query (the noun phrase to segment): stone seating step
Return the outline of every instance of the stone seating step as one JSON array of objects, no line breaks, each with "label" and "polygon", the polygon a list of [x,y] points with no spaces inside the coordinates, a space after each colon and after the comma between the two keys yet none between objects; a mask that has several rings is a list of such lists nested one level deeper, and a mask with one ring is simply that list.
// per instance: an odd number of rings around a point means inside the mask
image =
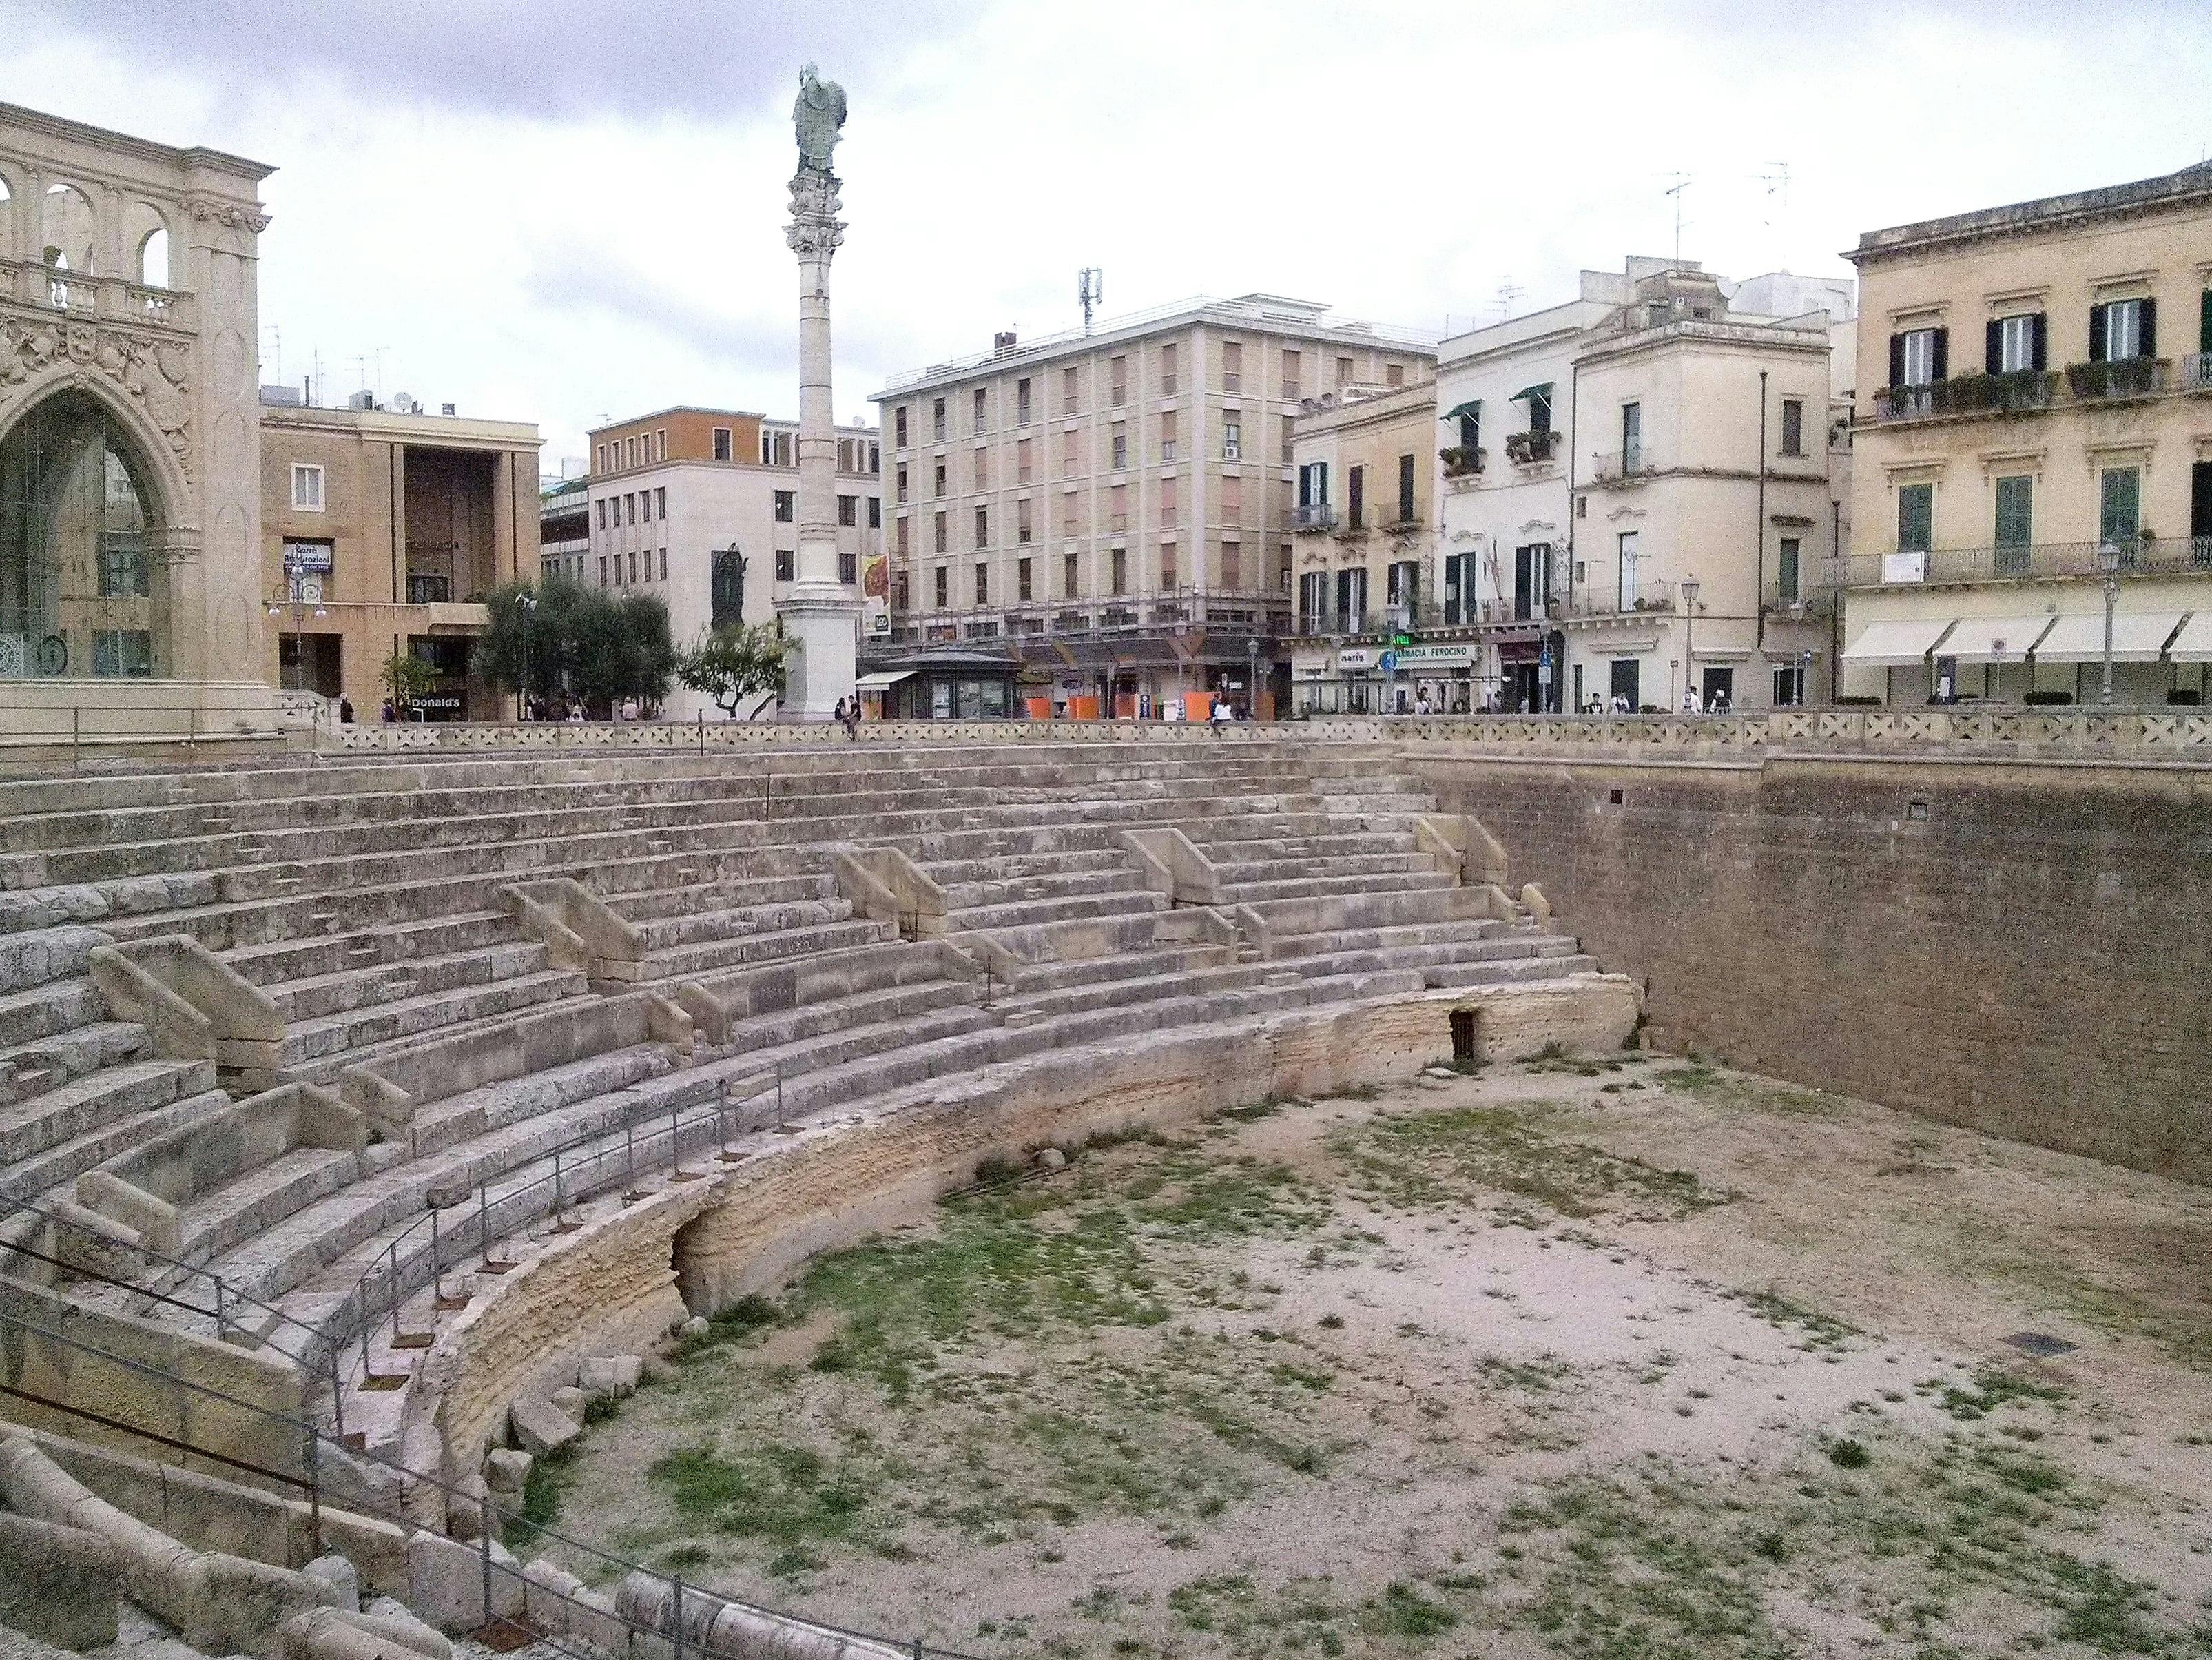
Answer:
[{"label": "stone seating step", "polygon": [[409,994],[445,993],[467,987],[521,977],[544,969],[547,948],[533,940],[512,940],[453,953],[386,963],[373,962],[356,967],[280,982],[266,988],[289,1022],[306,1023],[385,1003]]},{"label": "stone seating step", "polygon": [[921,868],[945,886],[948,910],[963,910],[1017,901],[1133,891],[1138,879],[1136,870],[1126,859],[1117,866],[947,883],[936,866],[924,865]]},{"label": "stone seating step", "polygon": [[1270,963],[1302,967],[1310,972],[1335,973],[1404,969],[1421,970],[1458,964],[1510,961],[1576,955],[1578,943],[1571,936],[1507,933],[1500,935],[1438,941],[1425,944],[1362,949],[1342,948],[1332,943],[1294,954],[1279,948]]},{"label": "stone seating step", "polygon": [[1278,955],[1288,958],[1315,956],[1327,952],[1385,950],[1489,939],[1509,935],[1526,937],[1528,930],[1521,926],[1489,917],[1375,927],[1352,927],[1302,934],[1278,934],[1273,941]]},{"label": "stone seating step", "polygon": [[1101,957],[1056,960],[1024,964],[1008,988],[1011,994],[1049,993],[1065,988],[1109,983],[1118,980],[1173,975],[1217,965],[1232,958],[1230,948],[1219,945],[1152,948]]},{"label": "stone seating step", "polygon": [[645,965],[647,981],[695,978],[721,970],[801,953],[823,952],[883,941],[896,936],[892,925],[848,915],[844,919],[689,943],[653,952]]},{"label": "stone seating step", "polygon": [[975,906],[947,912],[947,930],[953,933],[1022,927],[1043,922],[1133,915],[1170,909],[1165,897],[1150,891],[1134,888],[1124,891],[1016,900]]},{"label": "stone seating step", "polygon": [[846,996],[858,992],[947,978],[949,947],[935,940],[917,944],[895,939],[871,941],[848,947],[783,958],[702,976],[698,983],[710,994],[728,1002],[742,991],[754,1012],[766,1012]]},{"label": "stone seating step", "polygon": [[1452,963],[1432,965],[1420,971],[1430,986],[1441,988],[1475,985],[1537,981],[1599,970],[1597,959],[1581,954],[1547,954],[1486,963]]},{"label": "stone seating step", "polygon": [[1430,869],[1386,873],[1291,877],[1222,884],[1223,903],[1258,904],[1281,900],[1336,896],[1447,890],[1458,886],[1455,878]]},{"label": "stone seating step", "polygon": [[216,1068],[211,1061],[169,1062],[180,1074],[167,1088],[175,1098],[161,1105],[128,1106],[114,1118],[95,1124],[25,1158],[8,1158],[0,1164],[0,1196],[21,1200],[69,1189],[79,1175],[138,1145],[228,1109],[234,1104],[228,1093],[215,1085]]},{"label": "stone seating step", "polygon": [[639,925],[649,952],[656,955],[684,946],[848,921],[854,913],[851,901],[832,894],[721,909],[703,909],[653,918]]},{"label": "stone seating step", "polygon": [[[262,1235],[305,1207],[353,1184],[360,1172],[351,1152],[304,1147],[293,1149],[179,1208],[180,1246],[175,1255],[186,1262],[200,1263]],[[157,1285],[166,1284],[165,1275],[149,1276]]]},{"label": "stone seating step", "polygon": [[1422,988],[1422,975],[1417,970],[1382,970],[1314,977],[1271,984],[1265,980],[1226,989],[1167,996],[1137,1004],[1091,1009],[1046,1021],[1035,1030],[1050,1034],[1050,1047],[1068,1047],[1182,1025],[1238,1019],[1324,1002],[1401,994]]},{"label": "stone seating step", "polygon": [[63,924],[0,935],[0,994],[15,993],[56,981],[77,977],[85,974],[91,950],[111,942],[108,933],[77,924]]},{"label": "stone seating step", "polygon": [[1435,860],[1429,854],[1408,850],[1310,857],[1245,857],[1243,847],[1238,846],[1239,858],[1213,860],[1217,876],[1226,887],[1253,883],[1316,878],[1352,878],[1437,873]]},{"label": "stone seating step", "polygon": [[141,1057],[75,1078],[0,1110],[0,1169],[53,1148],[131,1115],[167,1105],[183,1097],[215,1087],[214,1062]]},{"label": "stone seating step", "polygon": [[580,970],[547,970],[505,980],[443,992],[425,992],[363,1010],[351,1010],[289,1026],[283,1049],[284,1067],[317,1082],[333,1076],[344,1066],[359,1064],[389,1046],[418,1041],[427,1033],[477,1024],[492,1018],[542,1007],[566,997],[587,995],[586,981]]},{"label": "stone seating step", "polygon": [[949,888],[957,884],[999,880],[1017,881],[1035,877],[1091,871],[1127,869],[1128,859],[1125,850],[1112,846],[1092,848],[1067,848],[1046,853],[1005,852],[988,856],[971,856],[933,860],[917,859],[934,879]]},{"label": "stone seating step", "polygon": [[[259,987],[280,986],[350,969],[415,963],[460,952],[486,951],[514,942],[522,933],[512,913],[502,910],[473,910],[424,921],[382,924],[260,946],[240,946],[223,953],[223,961]],[[353,921],[349,909],[339,919],[348,924]]]},{"label": "stone seating step", "polygon": [[994,1000],[993,1011],[1003,1020],[1020,1012],[1050,1020],[1085,1012],[1239,990],[1261,983],[1274,964],[1232,963],[1171,968],[1154,974],[1105,978],[1033,991],[1026,987]]},{"label": "stone seating step", "polygon": [[99,1021],[43,1037],[0,1051],[0,1107],[10,1105],[71,1079],[149,1054],[152,1040],[144,1027],[128,1022]]},{"label": "stone seating step", "polygon": [[769,1055],[811,1038],[957,1009],[978,1007],[983,989],[979,982],[964,980],[931,979],[884,986],[806,1002],[795,1007],[757,1014],[732,1023],[724,1041],[713,1046],[713,1058],[743,1058]]},{"label": "stone seating step", "polygon": [[750,879],[721,877],[628,891],[599,891],[610,909],[633,921],[644,924],[664,919],[713,912],[727,912],[793,901],[830,898],[836,894],[836,883],[824,854],[820,871],[805,873]]},{"label": "stone seating step", "polygon": [[88,979],[75,976],[52,980],[0,996],[0,1043],[11,1048],[105,1020],[109,1017],[106,1001]]},{"label": "stone seating step", "polygon": [[412,1158],[462,1150],[462,1164],[474,1177],[489,1166],[474,1144],[487,1134],[517,1123],[534,1122],[578,1102],[618,1091],[668,1071],[673,1063],[665,1044],[644,1043],[612,1050],[532,1074],[483,1085],[426,1105],[417,1111],[408,1140]]}]

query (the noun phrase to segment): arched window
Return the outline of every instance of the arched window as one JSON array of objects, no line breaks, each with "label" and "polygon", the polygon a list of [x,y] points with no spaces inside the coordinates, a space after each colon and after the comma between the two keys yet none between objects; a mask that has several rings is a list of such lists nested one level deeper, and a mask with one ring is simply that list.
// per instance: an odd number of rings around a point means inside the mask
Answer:
[{"label": "arched window", "polygon": [[13,198],[6,178],[0,174],[0,250],[13,249],[12,222],[11,214]]},{"label": "arched window", "polygon": [[49,188],[45,197],[40,245],[45,263],[50,267],[84,277],[97,274],[95,258],[96,228],[91,201],[82,191],[69,184],[57,184]]},{"label": "arched window", "polygon": [[43,401],[0,440],[0,678],[104,676],[166,678],[173,672],[169,569],[156,555],[155,502],[124,429],[106,408],[84,392],[63,390]]},{"label": "arched window", "polygon": [[710,581],[710,628],[716,630],[744,623],[745,558],[734,545],[727,549],[713,551]]},{"label": "arched window", "polygon": [[171,287],[170,274],[169,236],[166,228],[155,228],[147,233],[139,244],[137,280],[145,286],[166,289]]}]

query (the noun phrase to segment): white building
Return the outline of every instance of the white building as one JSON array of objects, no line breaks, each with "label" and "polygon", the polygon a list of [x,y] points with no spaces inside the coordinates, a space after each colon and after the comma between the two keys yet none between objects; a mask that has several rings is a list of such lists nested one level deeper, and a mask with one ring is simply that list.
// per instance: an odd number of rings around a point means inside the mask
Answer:
[{"label": "white building", "polygon": [[[689,650],[716,626],[773,621],[777,586],[793,581],[797,544],[797,424],[751,413],[684,407],[628,420],[592,432],[587,514],[580,553],[573,537],[556,544],[571,569],[560,572],[586,585],[656,593],[667,603],[675,645]],[[852,425],[837,428],[836,520],[842,581],[861,588],[866,598],[860,624],[864,635],[888,634],[878,434],[872,427]],[[703,696],[678,686],[662,711],[670,719],[722,718],[722,712]]]}]

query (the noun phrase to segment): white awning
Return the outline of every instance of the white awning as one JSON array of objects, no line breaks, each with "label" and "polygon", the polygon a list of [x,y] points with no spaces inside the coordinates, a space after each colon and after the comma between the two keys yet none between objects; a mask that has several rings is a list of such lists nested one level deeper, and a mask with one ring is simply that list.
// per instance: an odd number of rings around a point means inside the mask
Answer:
[{"label": "white awning", "polygon": [[2193,613],[2173,641],[2168,654],[2171,660],[2177,662],[2212,662],[2212,611],[2201,611]]},{"label": "white awning", "polygon": [[[2151,662],[2160,661],[2165,644],[2182,623],[2182,612],[2124,613],[2117,612],[2112,618],[2113,657],[2116,661]],[[2102,661],[2104,648],[2104,617],[2100,611],[2092,614],[2072,614],[2058,617],[2035,653],[2039,662],[2071,663]]]},{"label": "white awning", "polygon": [[877,672],[860,676],[855,682],[855,691],[881,691],[911,677],[913,671],[892,672]]},{"label": "white awning", "polygon": [[1863,666],[1909,666],[1921,663],[1946,637],[1954,625],[1950,620],[1922,618],[1871,622],[1855,635],[1843,654],[1844,662]]},{"label": "white awning", "polygon": [[2053,625],[2053,618],[2048,612],[2026,616],[1961,618],[1942,646],[1942,655],[1954,658],[1961,665],[2021,660]]}]

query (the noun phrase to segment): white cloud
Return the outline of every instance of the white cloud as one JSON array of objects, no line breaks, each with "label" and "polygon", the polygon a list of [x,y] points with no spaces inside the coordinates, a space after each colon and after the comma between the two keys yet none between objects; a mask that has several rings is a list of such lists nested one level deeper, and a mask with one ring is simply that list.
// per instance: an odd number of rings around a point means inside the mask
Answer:
[{"label": "white cloud", "polygon": [[795,267],[782,237],[791,88],[805,58],[846,84],[853,110],[839,157],[850,230],[836,266],[839,414],[851,417],[889,374],[982,349],[1000,327],[1033,336],[1072,324],[1077,267],[1104,265],[1112,311],[1255,288],[1331,301],[1351,313],[1431,327],[1496,313],[1509,278],[1524,310],[1567,296],[1577,269],[1673,246],[1665,173],[1691,172],[1682,251],[1725,273],[1844,271],[1838,254],[1866,228],[2160,173],[2198,159],[2212,126],[2197,92],[2212,76],[2202,0],[2108,0],[2089,40],[2069,0],[1592,0],[1553,5],[1409,0],[1354,7],[1304,0],[1126,0],[1118,6],[689,3],[632,7],[488,0],[86,4],[0,0],[13,49],[0,64],[0,98],[178,143],[210,143],[274,163],[261,291],[289,380],[319,348],[333,394],[356,384],[353,359],[384,347],[383,387],[544,424],[550,456],[575,453],[598,417],[691,401],[790,413],[795,406]]}]

